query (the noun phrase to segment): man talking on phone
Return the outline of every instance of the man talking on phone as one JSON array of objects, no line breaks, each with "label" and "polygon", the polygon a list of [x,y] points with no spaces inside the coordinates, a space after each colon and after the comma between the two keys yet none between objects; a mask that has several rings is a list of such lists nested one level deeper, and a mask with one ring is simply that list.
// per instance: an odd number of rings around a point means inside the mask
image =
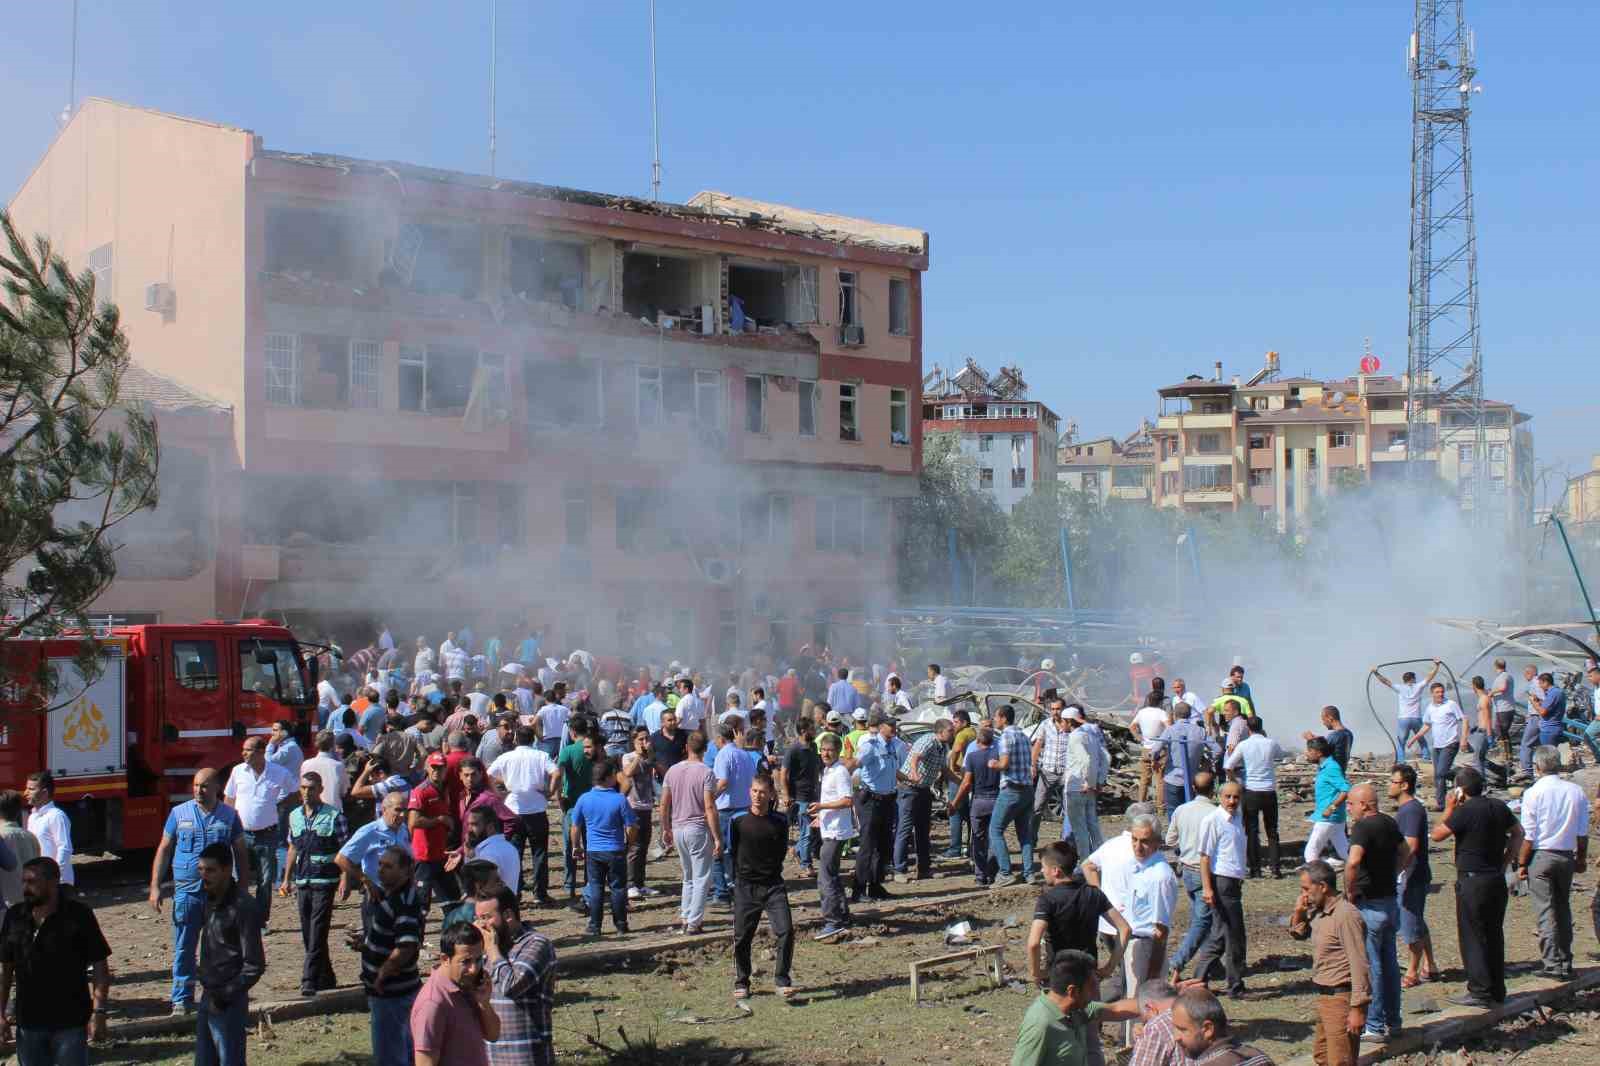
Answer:
[{"label": "man talking on phone", "polygon": [[1450,1001],[1457,1004],[1479,1007],[1500,1004],[1506,997],[1504,924],[1508,900],[1505,870],[1519,854],[1524,834],[1516,815],[1499,799],[1484,795],[1484,777],[1469,765],[1456,771],[1456,787],[1449,791],[1443,818],[1430,832],[1431,841],[1442,843],[1454,836],[1456,843],[1456,904],[1461,953],[1467,976],[1467,993]]}]

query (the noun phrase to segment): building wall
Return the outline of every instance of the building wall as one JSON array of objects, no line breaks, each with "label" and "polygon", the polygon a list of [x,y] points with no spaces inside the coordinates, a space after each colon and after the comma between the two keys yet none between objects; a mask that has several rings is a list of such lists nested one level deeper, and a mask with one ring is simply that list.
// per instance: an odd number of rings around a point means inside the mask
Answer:
[{"label": "building wall", "polygon": [[[978,465],[981,487],[984,468],[992,471],[992,486],[989,490],[1001,510],[1008,513],[1042,481],[1055,484],[1054,442],[1044,438],[1042,422],[1031,419],[937,419],[924,421],[927,431],[956,432],[959,436],[961,451]],[[1022,470],[1021,485],[1013,485],[1013,470]],[[990,450],[984,452],[981,440],[986,437],[993,439]],[[1013,437],[1021,437],[1021,443],[1014,456]],[[1053,458],[1047,465],[1041,465],[1044,454]]]},{"label": "building wall", "polygon": [[[48,232],[77,265],[104,242],[115,247],[113,282],[134,354],[143,363],[235,409],[211,457],[218,553],[207,571],[172,580],[118,582],[101,606],[180,620],[257,610],[349,612],[376,601],[423,612],[489,595],[508,606],[544,602],[562,618],[593,617],[597,635],[617,632],[619,612],[687,611],[697,648],[715,645],[734,627],[745,647],[776,619],[803,644],[817,620],[882,602],[894,585],[892,501],[915,493],[920,462],[921,275],[926,255],[437,181],[294,163],[263,150],[250,132],[90,100],[62,133],[11,205],[24,229]],[[727,336],[729,268],[744,262],[814,269],[816,324],[798,333]],[[268,400],[266,348],[291,336],[308,354],[315,337],[372,343],[375,406],[354,405],[347,361],[343,397],[306,388],[294,403]],[[694,300],[712,305],[717,335],[659,328],[594,310],[622,306],[626,253],[692,257]],[[401,411],[402,353],[433,343],[502,356],[504,368],[467,412]],[[481,284],[475,298],[378,284],[387,253],[407,223],[464,227],[463,255],[478,262]],[[338,244],[351,263],[351,278],[333,283],[313,272],[267,273],[269,211],[308,207],[357,220]],[[512,238],[568,239],[582,246],[588,282],[579,310],[520,298],[509,289]],[[719,399],[719,425],[687,418],[640,424],[640,368],[701,370]],[[618,548],[617,502],[656,492],[695,534],[693,550]],[[466,494],[446,506],[454,533],[419,544],[393,538],[396,512],[443,484]],[[541,375],[595,367],[594,409],[569,422],[542,418],[531,404],[571,386],[540,387]],[[260,534],[260,501],[287,483],[322,491],[307,507],[265,516],[276,529],[319,520],[334,536]],[[762,544],[719,535],[739,523],[741,501],[786,499],[788,520]],[[853,272],[862,344],[846,343],[839,330],[841,271]],[[144,311],[144,284],[168,280],[177,292],[174,314]],[[587,534],[567,544],[568,492],[586,490]],[[746,424],[746,377],[759,377],[765,418],[754,430]],[[890,333],[891,282],[906,285],[906,330]],[[800,383],[816,384],[813,432],[801,434]],[[842,433],[841,394],[854,389],[857,434]],[[303,385],[329,383],[319,356],[302,364]],[[382,503],[361,508],[346,490],[356,484],[378,490]],[[903,400],[904,441],[891,440],[891,401]]]}]

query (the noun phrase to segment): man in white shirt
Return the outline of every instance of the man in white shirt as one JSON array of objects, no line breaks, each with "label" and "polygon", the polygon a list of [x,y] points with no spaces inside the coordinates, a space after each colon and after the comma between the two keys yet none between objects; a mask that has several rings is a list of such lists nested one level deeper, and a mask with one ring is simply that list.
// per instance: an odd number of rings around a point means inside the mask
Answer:
[{"label": "man in white shirt", "polygon": [[687,732],[701,731],[706,715],[706,704],[704,699],[695,692],[693,681],[686,677],[680,677],[676,685],[679,695],[679,701],[676,708],[679,728]]},{"label": "man in white shirt", "polygon": [[1243,787],[1230,781],[1221,788],[1220,808],[1211,814],[1203,825],[1199,851],[1203,899],[1214,913],[1211,932],[1195,957],[1194,972],[1203,977],[1217,958],[1224,960],[1228,995],[1237,997],[1245,991],[1243,980],[1246,957],[1246,929],[1242,898],[1242,886],[1247,874],[1247,843],[1242,819]]},{"label": "man in white shirt", "polygon": [[[1151,813],[1130,817],[1128,835],[1130,853],[1125,880],[1125,899],[1116,907],[1130,925],[1131,938],[1123,958],[1123,985],[1120,997],[1136,997],[1141,983],[1161,978],[1166,958],[1177,893],[1178,882],[1164,856],[1160,853],[1161,839],[1158,819]],[[1131,1043],[1131,1024],[1124,1024],[1124,1045]],[[1108,990],[1107,997],[1113,997],[1117,994]]]},{"label": "man in white shirt", "polygon": [[1224,761],[1227,770],[1243,769],[1243,810],[1248,843],[1248,865],[1250,878],[1259,878],[1262,874],[1262,858],[1258,833],[1259,824],[1264,821],[1273,878],[1281,878],[1278,796],[1276,790],[1276,765],[1290,756],[1276,740],[1266,735],[1260,717],[1251,717],[1248,721],[1249,734]]},{"label": "man in white shirt", "polygon": [[1184,703],[1189,707],[1191,716],[1198,720],[1204,712],[1200,701],[1193,693],[1189,691],[1183,678],[1175,678],[1172,684],[1171,697],[1170,701],[1174,712],[1178,703]]},{"label": "man in white shirt", "polygon": [[1376,680],[1395,693],[1398,701],[1396,743],[1397,762],[1405,760],[1411,737],[1422,729],[1424,714],[1422,704],[1422,694],[1433,681],[1441,668],[1440,660],[1434,659],[1432,669],[1423,681],[1418,681],[1415,672],[1407,670],[1402,674],[1400,683],[1391,682],[1374,666],[1371,671]]},{"label": "man in white shirt", "polygon": [[538,709],[537,714],[540,748],[553,759],[558,758],[561,746],[565,743],[564,732],[571,712],[560,700],[557,693],[553,691],[547,694],[547,702]]},{"label": "man in white shirt", "polygon": [[413,676],[418,678],[433,671],[435,664],[435,656],[433,650],[429,647],[425,636],[417,636],[415,644],[416,649],[413,666]]},{"label": "man in white shirt", "polygon": [[1063,838],[1071,834],[1080,855],[1092,854],[1100,848],[1104,840],[1098,820],[1097,805],[1098,786],[1096,742],[1085,727],[1081,708],[1074,705],[1060,710],[1060,719],[1069,729],[1065,757],[1065,769],[1062,787],[1064,806]]},{"label": "man in white shirt", "polygon": [[1152,778],[1158,777],[1159,756],[1164,746],[1159,739],[1171,722],[1168,712],[1162,708],[1160,695],[1153,691],[1146,701],[1146,705],[1133,716],[1129,727],[1134,740],[1142,745],[1139,777],[1138,802],[1148,801]]},{"label": "man in white shirt", "polygon": [[224,789],[224,798],[239,816],[244,833],[244,843],[251,856],[251,871],[234,871],[241,884],[248,885],[247,875],[253,873],[255,898],[263,927],[269,923],[272,896],[278,883],[279,814],[280,806],[299,797],[298,782],[283,766],[267,761],[265,737],[251,736],[244,742],[241,762],[234,767]]},{"label": "man in white shirt", "polygon": [[548,798],[559,788],[560,772],[553,760],[536,745],[536,732],[531,726],[519,725],[515,732],[516,747],[500,755],[488,768],[491,786],[501,794],[508,809],[517,816],[520,825],[514,840],[520,857],[525,848],[530,851],[535,900],[542,904],[552,902],[548,892]]},{"label": "man in white shirt", "polygon": [[1458,754],[1464,754],[1470,751],[1468,732],[1464,715],[1454,700],[1445,698],[1445,685],[1435,681],[1430,690],[1432,703],[1427,707],[1422,729],[1412,737],[1410,742],[1421,745],[1427,738],[1431,737],[1437,811],[1443,811],[1453,764]]},{"label": "man in white shirt", "polygon": [[476,716],[480,723],[485,721],[491,698],[487,691],[487,684],[481,680],[474,683],[473,691],[466,696],[469,706],[470,713]]},{"label": "man in white shirt", "polygon": [[472,808],[468,815],[468,826],[465,851],[468,858],[493,862],[505,886],[514,894],[520,891],[521,863],[517,849],[502,835],[499,818],[488,804]]},{"label": "man in white shirt", "polygon": [[1534,905],[1543,964],[1541,975],[1565,981],[1572,979],[1573,943],[1571,900],[1573,873],[1586,870],[1590,807],[1581,787],[1559,776],[1560,755],[1554,746],[1539,746],[1532,756],[1538,779],[1522,797],[1520,820],[1525,834],[1518,862],[1518,877],[1527,883]]},{"label": "man in white shirt", "polygon": [[[830,940],[844,932],[850,922],[846,884],[840,873],[840,862],[845,846],[857,836],[853,807],[853,793],[850,772],[840,760],[842,741],[836,734],[826,733],[818,739],[817,748],[824,767],[820,780],[819,801],[811,806],[814,813],[812,822],[819,830],[822,842],[818,864],[818,884],[824,926],[813,938],[820,941]],[[800,831],[808,831],[803,824]]]},{"label": "man in white shirt", "polygon": [[318,681],[317,686],[318,701],[317,706],[318,724],[329,724],[334,713],[341,705],[341,701],[334,685],[325,677]]},{"label": "man in white shirt", "polygon": [[1209,934],[1213,920],[1212,910],[1204,901],[1200,871],[1200,845],[1204,823],[1217,808],[1212,799],[1215,779],[1211,773],[1203,771],[1195,775],[1193,786],[1194,798],[1171,811],[1169,825],[1165,838],[1166,845],[1177,850],[1182,887],[1190,902],[1190,917],[1185,936],[1171,962],[1169,982],[1176,985],[1183,969],[1196,953]]},{"label": "man in white shirt", "polygon": [[317,754],[302,763],[301,775],[314,771],[319,774],[322,784],[321,801],[343,814],[343,800],[349,789],[349,781],[344,764],[334,753],[334,733],[324,729],[315,736]]},{"label": "man in white shirt", "polygon": [[71,886],[76,884],[72,866],[73,846],[69,818],[53,803],[54,789],[53,775],[43,770],[30,774],[25,785],[25,798],[31,809],[26,828],[37,838],[40,849],[39,854],[54,859],[60,868],[61,885]]},{"label": "man in white shirt", "polygon": [[942,673],[941,665],[935,664],[929,664],[927,668],[928,678],[932,685],[933,693],[932,698],[936,701],[946,699],[951,693],[950,681]]}]

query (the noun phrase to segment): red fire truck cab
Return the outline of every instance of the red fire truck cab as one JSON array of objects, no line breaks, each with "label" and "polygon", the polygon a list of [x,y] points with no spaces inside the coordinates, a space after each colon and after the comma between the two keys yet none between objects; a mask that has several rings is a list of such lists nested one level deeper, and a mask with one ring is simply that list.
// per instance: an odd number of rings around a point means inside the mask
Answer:
[{"label": "red fire truck cab", "polygon": [[[191,778],[198,768],[208,766],[223,770],[238,762],[244,737],[269,734],[273,722],[288,719],[303,738],[316,702],[314,663],[287,628],[264,620],[114,627],[98,633],[103,671],[89,684],[73,662],[77,638],[19,638],[0,644],[7,684],[0,688],[0,787],[22,790],[29,774],[44,767],[56,777],[56,801],[72,821],[75,851],[86,853],[133,851],[157,846],[169,807],[191,798]],[[56,679],[52,694],[14,681],[36,675],[42,660],[48,660]]]}]

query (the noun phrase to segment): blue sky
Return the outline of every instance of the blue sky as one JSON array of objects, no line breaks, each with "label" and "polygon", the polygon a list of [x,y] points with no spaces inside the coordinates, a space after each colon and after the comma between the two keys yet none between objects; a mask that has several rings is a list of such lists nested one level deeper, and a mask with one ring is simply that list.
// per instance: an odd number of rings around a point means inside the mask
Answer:
[{"label": "blue sky", "polygon": [[[925,305],[926,361],[1020,362],[1038,397],[1093,435],[1128,432],[1155,407],[1154,389],[1222,360],[1229,373],[1250,371],[1274,348],[1289,372],[1350,373],[1368,336],[1387,369],[1404,369],[1409,171],[1408,3],[1272,4],[1014,5],[1005,9],[927,2],[748,4],[660,0],[658,19],[665,197],[682,201],[704,187],[926,228],[933,242]],[[488,2],[135,4],[82,0],[78,91],[250,127],[271,147],[321,150],[486,171]],[[1600,446],[1600,367],[1592,322],[1600,165],[1593,55],[1600,14],[1591,4],[1469,4],[1485,92],[1475,99],[1474,137],[1483,332],[1489,394],[1532,411],[1541,461],[1581,467]],[[610,191],[647,192],[649,176],[647,3],[575,4],[500,0],[499,172],[511,176]],[[70,2],[51,0],[8,10],[9,55],[0,76],[10,133],[0,145],[0,195],[10,196],[48,142],[68,91]]]}]

